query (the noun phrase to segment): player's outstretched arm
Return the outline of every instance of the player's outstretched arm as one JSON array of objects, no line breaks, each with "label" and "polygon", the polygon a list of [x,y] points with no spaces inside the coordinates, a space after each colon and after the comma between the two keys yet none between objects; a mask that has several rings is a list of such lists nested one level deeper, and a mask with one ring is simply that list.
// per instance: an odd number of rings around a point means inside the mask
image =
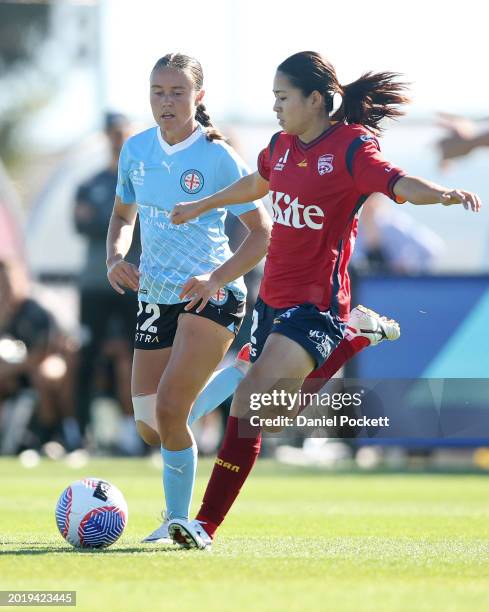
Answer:
[{"label": "player's outstretched arm", "polygon": [[240,179],[224,189],[208,197],[196,201],[177,204],[174,208],[171,215],[172,224],[179,225],[197,217],[207,211],[229,205],[237,204],[254,201],[263,197],[268,193],[268,181],[264,180],[257,171]]},{"label": "player's outstretched arm", "polygon": [[452,189],[441,186],[421,178],[405,176],[398,180],[394,186],[394,194],[403,200],[408,201],[416,205],[436,204],[440,203],[446,206],[458,204],[462,204],[466,210],[470,210],[478,213],[482,205],[480,198],[477,194],[461,189]]},{"label": "player's outstretched arm", "polygon": [[118,196],[116,196],[113,210],[109,225],[107,236],[107,277],[112,287],[120,294],[124,294],[124,286],[137,291],[139,286],[139,272],[137,267],[124,260],[131,245],[135,222],[137,214],[137,204],[128,205],[123,204]]}]

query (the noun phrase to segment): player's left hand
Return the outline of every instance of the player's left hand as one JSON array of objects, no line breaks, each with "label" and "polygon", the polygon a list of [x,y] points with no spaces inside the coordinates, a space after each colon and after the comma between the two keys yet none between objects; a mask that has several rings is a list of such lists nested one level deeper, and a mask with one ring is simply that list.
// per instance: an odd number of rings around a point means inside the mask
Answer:
[{"label": "player's left hand", "polygon": [[462,204],[466,210],[470,210],[474,212],[479,212],[482,205],[481,201],[478,195],[474,193],[458,189],[453,189],[455,190],[448,191],[442,194],[441,199],[441,203],[446,206],[457,204]]},{"label": "player's left hand", "polygon": [[204,308],[212,296],[216,294],[221,287],[221,285],[213,279],[211,274],[204,274],[198,276],[192,277],[185,283],[179,296],[181,300],[191,298],[183,310],[188,311],[201,302],[196,311],[200,313]]}]

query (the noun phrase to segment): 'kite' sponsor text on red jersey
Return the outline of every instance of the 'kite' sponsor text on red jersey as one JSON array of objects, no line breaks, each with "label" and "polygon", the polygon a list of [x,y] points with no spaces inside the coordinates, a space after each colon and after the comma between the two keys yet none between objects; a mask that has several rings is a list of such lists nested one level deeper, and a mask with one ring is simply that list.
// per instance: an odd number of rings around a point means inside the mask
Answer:
[{"label": "'kite' sponsor text on red jersey", "polygon": [[349,317],[350,285],[347,269],[357,233],[358,214],[363,203],[372,192],[380,192],[396,200],[393,190],[395,183],[404,173],[382,158],[377,139],[361,125],[348,125],[340,122],[333,125],[312,142],[305,144],[298,137],[282,132],[275,135],[268,146],[258,155],[259,174],[269,182],[272,211],[274,223],[260,293],[264,302],[276,309],[307,302],[313,303],[321,310],[331,310],[345,320]]}]

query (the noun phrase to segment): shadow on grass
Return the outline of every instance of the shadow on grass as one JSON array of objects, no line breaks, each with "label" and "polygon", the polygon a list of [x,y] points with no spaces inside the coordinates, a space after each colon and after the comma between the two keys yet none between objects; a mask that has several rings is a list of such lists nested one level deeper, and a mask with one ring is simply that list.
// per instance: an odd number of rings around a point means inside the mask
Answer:
[{"label": "shadow on grass", "polygon": [[[0,556],[36,555],[51,554],[53,553],[58,554],[82,555],[89,554],[106,554],[111,555],[136,554],[153,555],[157,553],[165,553],[181,552],[180,548],[170,545],[157,548],[150,549],[139,547],[92,549],[79,549],[63,547],[49,546],[40,546],[29,548],[20,548],[16,550],[0,550]],[[13,545],[18,543],[12,542]]]}]

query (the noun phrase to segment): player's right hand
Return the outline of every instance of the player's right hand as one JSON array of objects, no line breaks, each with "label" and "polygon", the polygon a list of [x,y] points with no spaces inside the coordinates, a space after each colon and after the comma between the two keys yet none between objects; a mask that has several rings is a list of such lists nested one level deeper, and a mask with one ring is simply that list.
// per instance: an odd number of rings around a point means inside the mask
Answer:
[{"label": "player's right hand", "polygon": [[479,212],[481,208],[482,204],[478,195],[474,193],[459,189],[453,189],[455,190],[447,191],[441,195],[441,203],[446,206],[450,206],[456,204],[462,204],[466,210],[470,210],[473,212]]},{"label": "player's right hand", "polygon": [[199,216],[202,212],[200,208],[200,204],[199,200],[194,202],[185,202],[176,204],[172,211],[170,219],[173,224],[178,225],[182,224]]},{"label": "player's right hand", "polygon": [[121,256],[116,256],[107,262],[107,276],[111,285],[118,293],[123,294],[125,293],[123,287],[127,287],[137,292],[139,288],[139,284],[140,272],[136,266],[126,261]]}]

